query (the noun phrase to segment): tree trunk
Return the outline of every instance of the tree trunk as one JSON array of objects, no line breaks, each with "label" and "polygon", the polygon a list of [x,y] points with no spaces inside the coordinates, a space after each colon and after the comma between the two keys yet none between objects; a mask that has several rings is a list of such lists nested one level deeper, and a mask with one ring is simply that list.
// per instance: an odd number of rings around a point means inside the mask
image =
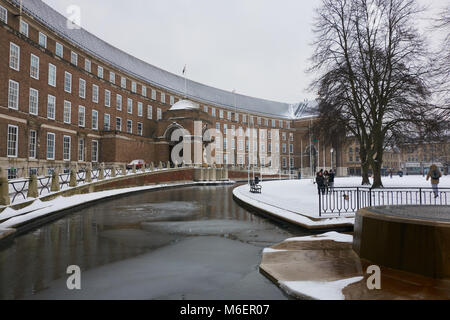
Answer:
[{"label": "tree trunk", "polygon": [[370,185],[369,174],[369,167],[370,165],[367,159],[367,153],[360,140],[360,157],[361,165],[362,185]]},{"label": "tree trunk", "polygon": [[381,178],[381,161],[378,161],[376,158],[375,162],[374,160],[372,165],[373,175],[373,183],[372,188],[376,188],[383,187],[382,181]]},{"label": "tree trunk", "polygon": [[370,167],[368,162],[366,161],[361,163],[361,167],[362,181],[361,185],[370,185],[369,174],[369,167]]}]

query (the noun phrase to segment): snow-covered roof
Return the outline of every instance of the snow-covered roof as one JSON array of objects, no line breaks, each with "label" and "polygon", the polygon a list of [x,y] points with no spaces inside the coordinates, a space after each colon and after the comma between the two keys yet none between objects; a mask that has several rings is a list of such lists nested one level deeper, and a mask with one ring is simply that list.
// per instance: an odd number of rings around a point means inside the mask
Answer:
[{"label": "snow-covered roof", "polygon": [[[62,15],[41,0],[24,0],[22,10],[63,38],[100,60],[140,80],[184,97],[185,82],[184,78],[159,68],[130,55],[106,42],[84,29],[67,29],[67,19]],[[295,119],[296,105],[257,98],[234,93],[209,86],[187,79],[187,97],[205,104],[209,104],[234,109],[236,104],[237,112],[250,112],[258,114],[289,119]],[[19,4],[20,0],[11,0],[15,4]]]},{"label": "snow-covered roof", "polygon": [[188,110],[199,109],[199,105],[189,100],[181,100],[176,103],[170,108],[170,111],[177,110]]}]

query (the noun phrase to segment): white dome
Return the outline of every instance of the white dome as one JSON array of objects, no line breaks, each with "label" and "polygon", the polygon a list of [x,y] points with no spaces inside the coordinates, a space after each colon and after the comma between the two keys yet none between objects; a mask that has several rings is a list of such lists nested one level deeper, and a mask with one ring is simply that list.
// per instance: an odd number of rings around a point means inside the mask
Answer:
[{"label": "white dome", "polygon": [[170,111],[177,110],[186,110],[199,109],[199,105],[192,102],[193,101],[187,100],[181,100],[176,103],[169,109]]}]

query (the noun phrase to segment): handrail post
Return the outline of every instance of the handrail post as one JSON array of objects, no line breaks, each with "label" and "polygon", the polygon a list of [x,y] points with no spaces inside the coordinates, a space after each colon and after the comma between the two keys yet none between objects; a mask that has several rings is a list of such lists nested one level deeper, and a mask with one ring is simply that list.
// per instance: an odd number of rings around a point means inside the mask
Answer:
[{"label": "handrail post", "polygon": [[356,204],[357,212],[360,208],[360,202],[359,191],[359,187],[356,188],[357,202]]},{"label": "handrail post", "polygon": [[420,201],[420,205],[422,205],[422,188],[419,188],[419,192],[420,196],[419,195]]},{"label": "handrail post", "polygon": [[321,212],[322,214],[321,209],[321,193],[319,189],[319,195],[318,193],[319,201],[319,217],[321,217]]}]

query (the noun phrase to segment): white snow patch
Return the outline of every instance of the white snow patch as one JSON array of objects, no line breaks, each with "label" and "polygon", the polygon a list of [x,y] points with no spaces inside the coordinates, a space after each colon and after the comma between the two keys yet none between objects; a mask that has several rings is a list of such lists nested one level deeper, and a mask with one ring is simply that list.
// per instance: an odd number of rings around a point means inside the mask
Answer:
[{"label": "white snow patch", "polygon": [[270,248],[266,248],[263,250],[263,254],[266,253],[281,252],[285,252],[290,250],[282,250]]},{"label": "white snow patch", "polygon": [[332,232],[328,232],[323,234],[310,236],[300,237],[296,237],[287,239],[284,241],[316,241],[331,240],[337,242],[352,243],[353,241],[353,237],[352,235],[344,234],[333,231]]},{"label": "white snow patch", "polygon": [[360,276],[351,278],[328,282],[320,281],[284,281],[280,282],[281,288],[289,292],[307,296],[314,299],[323,300],[342,300],[346,299],[342,291],[344,288],[353,283],[361,281],[364,277]]}]

